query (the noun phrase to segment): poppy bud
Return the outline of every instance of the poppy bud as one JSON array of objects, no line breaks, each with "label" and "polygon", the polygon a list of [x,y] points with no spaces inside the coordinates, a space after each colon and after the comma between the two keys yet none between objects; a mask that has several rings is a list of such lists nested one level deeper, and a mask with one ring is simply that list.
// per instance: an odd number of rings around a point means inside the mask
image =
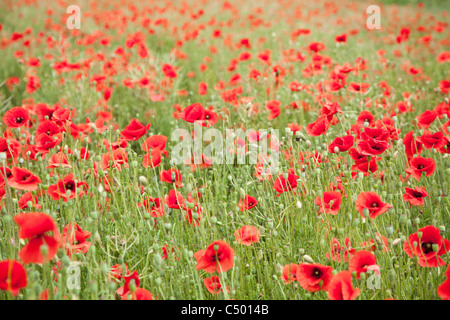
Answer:
[{"label": "poppy bud", "polygon": [[440,249],[438,244],[432,244],[433,253],[434,252],[438,252],[439,250]]},{"label": "poppy bud", "polygon": [[407,223],[407,216],[403,214],[401,215],[400,216],[399,223],[403,225]]},{"label": "poppy bud", "polygon": [[417,233],[419,240],[422,238],[423,232],[422,231],[418,231]]},{"label": "poppy bud", "polygon": [[386,233],[388,237],[392,236],[393,234],[393,227],[389,225],[387,226],[386,227]]},{"label": "poppy bud", "polygon": [[396,274],[394,269],[390,269],[388,275],[389,282],[392,284],[394,284],[396,280]]},{"label": "poppy bud", "polygon": [[304,255],[303,257],[304,261],[308,262],[309,263],[314,263],[314,260],[308,255]]},{"label": "poppy bud", "polygon": [[49,247],[45,244],[44,244],[40,246],[40,250],[42,255],[45,257],[49,256],[48,255],[48,253]]}]

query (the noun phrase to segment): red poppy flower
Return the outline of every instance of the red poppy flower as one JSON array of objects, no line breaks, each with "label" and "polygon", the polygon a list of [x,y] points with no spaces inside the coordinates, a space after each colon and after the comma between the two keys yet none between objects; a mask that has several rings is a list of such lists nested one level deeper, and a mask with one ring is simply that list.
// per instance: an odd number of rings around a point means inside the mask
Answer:
[{"label": "red poppy flower", "polygon": [[30,192],[25,192],[20,198],[18,202],[19,206],[20,209],[24,209],[28,208],[28,202],[30,202],[32,203],[32,207],[36,207],[34,208],[39,209],[43,206],[39,204],[38,203],[38,197]]},{"label": "red poppy flower", "polygon": [[199,203],[194,203],[194,206],[191,208],[187,206],[181,207],[181,209],[186,211],[186,220],[193,226],[199,226],[200,222],[203,217],[203,210]]},{"label": "red poppy flower", "polygon": [[307,134],[310,136],[318,136],[322,135],[326,133],[330,125],[330,123],[327,115],[322,115],[314,122],[307,125],[306,130]]},{"label": "red poppy flower", "polygon": [[[443,238],[440,234],[439,229],[431,225],[419,229],[416,233],[410,235],[408,239],[404,243],[404,252],[410,257],[417,256],[419,265],[422,267],[436,267],[445,265],[445,263],[439,256],[446,254],[450,249],[450,241]],[[419,239],[419,232],[421,233],[421,237]]]},{"label": "red poppy flower", "polygon": [[19,292],[19,290],[27,286],[27,276],[24,268],[22,264],[15,260],[4,260],[0,262],[0,290],[7,291],[11,292],[15,297]]},{"label": "red poppy flower", "polygon": [[156,198],[148,197],[148,198],[144,200],[142,204],[138,202],[138,207],[144,206],[147,211],[151,212],[152,216],[156,218],[156,217],[160,217],[164,216],[164,209],[163,202],[160,198]]},{"label": "red poppy flower", "polygon": [[177,75],[175,67],[169,64],[164,64],[162,67],[162,71],[166,77],[171,78],[176,78],[177,76]]},{"label": "red poppy flower", "polygon": [[297,179],[299,179],[299,176],[295,175],[292,170],[288,170],[290,171],[287,173],[287,178],[284,177],[285,174],[281,174],[275,181],[273,185],[273,188],[278,192],[277,196],[279,196],[284,192],[292,190],[296,188],[297,188]]},{"label": "red poppy flower", "polygon": [[370,156],[374,156],[382,154],[382,153],[388,149],[389,145],[387,142],[383,141],[376,140],[369,138],[366,140],[364,140],[358,143],[358,151],[363,155]]},{"label": "red poppy flower", "polygon": [[436,164],[434,160],[431,158],[415,157],[410,160],[409,165],[410,165],[405,171],[413,177],[419,182],[422,175],[422,173],[426,173],[426,176],[431,176],[434,172],[436,168]]},{"label": "red poppy flower", "polygon": [[350,86],[346,89],[350,92],[359,93],[366,93],[368,89],[370,86],[370,84],[366,83],[358,83],[352,82],[348,85]]},{"label": "red poppy flower", "polygon": [[276,118],[280,115],[280,108],[281,102],[276,100],[270,100],[272,101],[267,101],[265,106],[266,108],[266,110],[270,111],[270,113],[268,117],[268,120],[272,120]]},{"label": "red poppy flower", "polygon": [[296,273],[297,279],[301,287],[306,290],[312,292],[316,292],[322,290],[327,291],[329,283],[332,277],[332,272],[333,268],[317,263],[313,264],[301,263],[298,267]]},{"label": "red poppy flower", "polygon": [[253,226],[245,225],[239,229],[235,231],[234,235],[237,242],[243,245],[248,246],[258,242],[261,236],[260,231],[257,227]]},{"label": "red poppy flower", "polygon": [[157,149],[155,149],[149,153],[145,154],[143,158],[143,167],[145,168],[149,167],[152,168],[160,166],[162,157],[162,153],[161,150]]},{"label": "red poppy flower", "polygon": [[121,131],[121,136],[125,138],[128,141],[132,141],[137,140],[147,133],[151,125],[149,122],[149,124],[145,126],[136,119],[135,118],[131,120],[131,121],[125,128],[125,129]]},{"label": "red poppy flower", "polygon": [[168,195],[165,200],[169,208],[178,209],[180,209],[185,208],[185,204],[183,195],[179,192],[173,189],[171,189],[168,194]]},{"label": "red poppy flower", "polygon": [[438,296],[443,300],[450,300],[450,264],[449,264],[445,273],[445,275],[447,279],[438,287],[437,292]]},{"label": "red poppy flower", "polygon": [[414,131],[409,131],[411,132],[407,133],[403,139],[403,143],[405,147],[405,154],[407,155],[408,161],[416,154],[420,154],[423,148],[419,138],[415,138],[413,137]]},{"label": "red poppy flower", "polygon": [[346,151],[351,147],[353,146],[354,137],[351,135],[347,135],[343,137],[338,137],[334,139],[332,143],[328,146],[328,152],[332,153],[336,153],[336,147],[337,149],[338,147],[337,152],[342,152]]},{"label": "red poppy flower", "polygon": [[58,182],[53,185],[50,185],[47,190],[48,195],[54,200],[58,200],[63,199],[65,203],[70,199],[74,199],[74,198],[83,196],[87,192],[88,186],[86,182],[81,181],[75,182],[72,172],[62,179],[58,180]]},{"label": "red poppy flower", "polygon": [[161,170],[160,174],[160,178],[162,182],[170,183],[175,185],[178,189],[179,188],[183,187],[181,174],[179,170],[175,168],[172,168],[168,170]]},{"label": "red poppy flower", "polygon": [[25,108],[21,107],[14,107],[6,112],[3,118],[4,123],[10,128],[16,128],[21,127],[27,124],[30,118],[28,112]]},{"label": "red poppy flower", "polygon": [[[345,238],[345,243],[344,247],[341,247],[340,242],[335,238],[333,238],[330,243],[331,258],[333,261],[342,262],[340,261],[347,262],[348,258],[349,257],[350,257],[355,253],[355,249],[351,247],[351,243],[349,238]],[[330,259],[330,255],[328,251],[326,254],[327,259]]]},{"label": "red poppy flower", "polygon": [[132,294],[130,290],[130,285],[132,281],[133,281],[136,287],[136,290],[138,288],[140,283],[139,278],[137,271],[134,271],[134,272],[122,277],[125,281],[125,282],[124,286],[117,289],[116,292],[123,300],[127,300],[129,295]]},{"label": "red poppy flower", "polygon": [[284,282],[285,284],[289,284],[297,280],[297,272],[299,265],[297,264],[292,263],[283,267],[283,269],[281,278]]},{"label": "red poppy flower", "polygon": [[342,271],[333,276],[328,286],[328,296],[330,300],[354,300],[360,293],[360,288],[353,288],[352,283],[352,274],[348,271]]},{"label": "red poppy flower", "polygon": [[21,190],[29,191],[33,191],[37,189],[39,184],[41,183],[41,179],[30,171],[24,168],[13,167],[11,171],[12,175],[12,179],[8,179],[8,185],[12,187]]},{"label": "red poppy flower", "polygon": [[432,124],[438,115],[436,111],[432,110],[427,110],[422,113],[422,114],[417,117],[416,116],[417,122],[417,126],[418,124],[419,128],[426,129]]},{"label": "red poppy flower", "polygon": [[247,195],[245,195],[244,199],[240,199],[238,205],[240,211],[244,212],[256,206],[258,202],[254,197]]},{"label": "red poppy flower", "polygon": [[183,109],[181,116],[182,119],[190,123],[192,123],[196,121],[200,121],[204,119],[204,116],[205,110],[201,104],[199,103],[195,103]]},{"label": "red poppy flower", "polygon": [[372,125],[372,124],[375,119],[375,118],[371,112],[369,111],[363,110],[365,111],[361,111],[357,119],[357,124],[360,126],[364,126],[364,123],[366,122],[370,125],[368,126]]},{"label": "red poppy flower", "polygon": [[[204,279],[204,283],[208,291],[212,294],[219,294],[223,289],[218,276],[212,276],[208,278],[206,278]],[[229,292],[228,288],[227,290],[226,288],[227,292]]]},{"label": "red poppy flower", "polygon": [[373,219],[378,216],[388,211],[388,209],[392,207],[392,205],[387,203],[382,202],[378,194],[374,192],[363,192],[358,195],[356,202],[356,210],[360,213],[363,218],[365,218],[364,213],[364,209],[367,209],[369,212],[369,217]]},{"label": "red poppy flower", "polygon": [[72,256],[75,253],[87,253],[92,243],[85,241],[91,237],[91,233],[87,231],[83,231],[81,227],[76,223],[69,223],[64,227],[61,240],[60,247],[65,250],[65,251],[68,256]]},{"label": "red poppy flower", "polygon": [[167,137],[162,135],[153,135],[145,139],[145,140],[142,145],[142,149],[147,152],[151,149],[153,150],[157,149],[160,150],[164,150],[166,147]]},{"label": "red poppy flower", "polygon": [[416,187],[413,189],[406,187],[405,188],[405,192],[406,192],[403,196],[404,200],[410,203],[410,205],[415,206],[421,205],[424,206],[424,198],[429,196],[428,195],[427,191],[426,193],[425,187]]},{"label": "red poppy flower", "polygon": [[194,254],[194,257],[197,261],[196,270],[203,270],[208,273],[219,272],[225,272],[232,268],[234,263],[234,251],[229,244],[221,240],[217,240],[212,243],[208,246],[206,250],[202,250],[198,251]]},{"label": "red poppy flower", "polygon": [[423,134],[419,139],[419,140],[426,149],[438,149],[442,147],[447,144],[447,142],[443,133],[439,131],[433,134],[426,130]]},{"label": "red poppy flower", "polygon": [[337,215],[340,208],[342,198],[342,194],[340,192],[330,191],[325,191],[327,192],[323,192],[322,197],[317,196],[315,200],[315,204],[319,206],[319,214],[322,213],[334,215]]},{"label": "red poppy flower", "polygon": [[[57,252],[59,245],[60,235],[56,225],[52,218],[44,213],[40,212],[31,212],[27,213],[22,213],[14,217],[15,222],[19,225],[19,238],[23,239],[27,239],[30,241],[19,251],[19,256],[25,264],[30,263],[42,264],[53,259]],[[47,247],[47,255],[44,257],[40,247],[45,244]]]},{"label": "red poppy flower", "polygon": [[102,169],[105,170],[112,168],[117,168],[117,170],[121,171],[122,169],[122,165],[126,167],[128,167],[128,157],[126,149],[122,148],[118,148],[103,155],[101,161]]},{"label": "red poppy flower", "polygon": [[376,265],[376,256],[372,253],[368,251],[357,251],[354,256],[350,258],[349,263],[349,271],[352,272],[356,272],[357,276],[357,279],[360,279],[360,276],[361,272],[367,273],[367,268],[372,265]]}]

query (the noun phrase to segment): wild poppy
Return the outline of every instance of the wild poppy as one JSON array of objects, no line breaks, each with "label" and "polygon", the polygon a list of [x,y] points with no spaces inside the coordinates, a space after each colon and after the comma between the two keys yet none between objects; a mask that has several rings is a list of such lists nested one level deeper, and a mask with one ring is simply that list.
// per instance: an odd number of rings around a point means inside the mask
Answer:
[{"label": "wild poppy", "polygon": [[360,293],[360,288],[353,288],[352,281],[352,277],[351,272],[347,271],[342,271],[333,276],[328,286],[328,296],[330,300],[355,300]]},{"label": "wild poppy", "polygon": [[338,137],[334,139],[332,143],[328,145],[328,152],[333,153],[344,152],[348,150],[349,148],[353,146],[354,137],[351,135],[347,135],[343,137]]},{"label": "wild poppy", "polygon": [[58,182],[54,184],[49,186],[47,190],[48,195],[54,200],[58,200],[63,199],[64,203],[71,199],[82,196],[87,193],[88,186],[86,182],[80,181],[75,182],[72,172],[63,178],[58,180]]},{"label": "wild poppy", "polygon": [[6,125],[10,128],[18,128],[23,126],[27,124],[30,118],[28,112],[25,108],[21,107],[14,107],[6,112],[4,115],[3,120]]},{"label": "wild poppy", "polygon": [[382,202],[380,196],[374,192],[363,192],[358,195],[356,202],[356,210],[360,213],[363,218],[365,218],[364,211],[366,209],[368,210],[369,216],[372,219],[388,211],[388,209],[392,207],[392,205],[387,203]]},{"label": "wild poppy", "polygon": [[27,276],[24,268],[22,264],[15,260],[4,260],[0,262],[0,290],[7,291],[11,292],[15,297],[19,292],[19,290],[27,286]]},{"label": "wild poppy", "polygon": [[238,206],[240,211],[244,212],[255,207],[259,201],[254,198],[254,197],[247,195],[246,194],[242,200],[242,197],[239,201]]},{"label": "wild poppy", "polygon": [[178,189],[179,188],[183,187],[181,174],[179,170],[175,168],[172,168],[168,170],[161,170],[160,174],[160,178],[162,182],[170,183],[175,185]]},{"label": "wild poppy", "polygon": [[253,244],[258,242],[261,236],[260,230],[257,227],[253,226],[245,225],[239,229],[235,231],[234,235],[237,242],[244,245],[249,246]]},{"label": "wild poppy", "polygon": [[194,255],[194,257],[197,261],[196,270],[203,270],[208,273],[219,272],[225,272],[232,268],[234,263],[234,251],[229,244],[221,240],[217,240],[212,243],[204,250],[197,251]]},{"label": "wild poppy", "polygon": [[[446,254],[450,249],[450,241],[444,238],[440,234],[439,229],[431,225],[419,229],[416,233],[410,235],[404,243],[404,252],[410,257],[417,256],[419,265],[422,267],[436,267],[445,265],[445,262],[439,256]],[[418,237],[420,233],[421,237]]]},{"label": "wild poppy", "polygon": [[41,179],[30,171],[28,169],[16,167],[13,167],[11,171],[12,177],[11,179],[8,179],[9,186],[20,190],[33,191],[37,189],[39,184],[41,183]]},{"label": "wild poppy", "polygon": [[318,136],[322,135],[326,133],[330,125],[330,123],[327,115],[322,115],[314,122],[307,125],[306,130],[307,134],[310,136]]},{"label": "wild poppy", "polygon": [[443,300],[450,300],[450,264],[449,264],[445,273],[445,275],[447,279],[438,287],[437,292],[438,296]]},{"label": "wild poppy", "polygon": [[[220,278],[217,276],[212,276],[208,278],[206,278],[204,279],[204,283],[208,291],[212,294],[219,294],[223,289],[222,285],[220,282]],[[228,288],[227,290],[226,288],[227,292],[229,292]]]},{"label": "wild poppy", "polygon": [[[19,255],[20,259],[26,264],[31,263],[41,264],[50,261],[56,255],[59,245],[60,235],[56,225],[52,218],[47,214],[40,212],[30,212],[26,213],[22,213],[14,217],[15,222],[19,225],[19,238],[29,240],[27,244],[20,250]],[[42,244],[47,246],[47,252],[45,257],[41,249]]]},{"label": "wild poppy", "polygon": [[310,264],[306,263],[300,263],[297,268],[296,275],[298,281],[301,287],[306,290],[312,292],[316,292],[322,290],[327,291],[329,283],[332,277],[332,269],[334,268],[317,263]]},{"label": "wild poppy", "polygon": [[[293,190],[293,189],[297,188],[297,179],[299,179],[299,176],[295,175],[293,170],[289,170],[286,174],[281,174],[275,181],[273,185],[274,190],[279,193],[276,195],[279,196],[284,192]],[[287,175],[286,179],[285,175]]]},{"label": "wild poppy", "polygon": [[315,200],[315,204],[319,206],[319,214],[322,213],[334,215],[337,215],[340,208],[342,198],[342,194],[340,192],[330,191],[325,191],[327,192],[323,192],[322,197],[318,196],[317,196]]},{"label": "wild poppy", "polygon": [[145,126],[136,119],[132,119],[130,123],[125,127],[125,129],[121,131],[121,136],[125,138],[126,140],[131,141],[137,140],[147,133],[151,125],[149,122],[149,124]]},{"label": "wild poppy", "polygon": [[283,280],[285,284],[289,284],[297,280],[297,272],[299,265],[297,264],[292,263],[287,265],[286,265],[283,267],[281,279]]},{"label": "wild poppy", "polygon": [[434,160],[432,158],[414,157],[409,162],[409,166],[405,171],[418,181],[420,181],[420,178],[424,172],[427,177],[431,176],[434,172],[436,168],[436,164]]},{"label": "wild poppy", "polygon": [[429,196],[428,195],[427,191],[426,193],[425,187],[415,187],[414,189],[406,187],[405,188],[405,194],[403,194],[403,199],[408,202],[413,206],[417,206],[420,205],[424,206],[424,198]]},{"label": "wild poppy", "polygon": [[331,259],[330,258],[334,261],[339,262],[347,262],[349,257],[353,256],[354,255],[356,251],[355,249],[351,247],[351,242],[349,238],[345,238],[344,242],[344,246],[341,246],[340,242],[335,238],[334,238],[330,241],[330,245],[331,257],[329,252],[326,252],[326,255],[327,259]]},{"label": "wild poppy", "polygon": [[18,202],[19,206],[20,209],[24,209],[28,208],[29,202],[31,202],[31,207],[35,207],[34,208],[39,210],[42,206],[42,205],[38,203],[38,197],[30,192],[25,192],[20,198]]},{"label": "wild poppy", "polygon": [[362,250],[357,252],[350,258],[349,263],[349,271],[352,272],[356,272],[357,276],[357,279],[360,279],[360,275],[362,272],[367,273],[367,270],[369,266],[375,265],[377,260],[375,255],[371,252]]},{"label": "wild poppy", "polygon": [[73,223],[73,222],[66,225],[63,230],[61,240],[60,247],[65,250],[66,253],[69,257],[76,253],[87,253],[92,243],[85,241],[91,237],[91,233],[87,231],[83,231],[81,227],[77,223]]}]

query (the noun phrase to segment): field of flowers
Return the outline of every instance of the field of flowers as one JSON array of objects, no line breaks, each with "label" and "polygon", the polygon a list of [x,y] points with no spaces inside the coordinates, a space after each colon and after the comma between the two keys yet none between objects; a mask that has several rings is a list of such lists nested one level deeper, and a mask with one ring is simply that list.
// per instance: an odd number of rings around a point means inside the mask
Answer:
[{"label": "field of flowers", "polygon": [[[95,0],[3,0],[0,9],[0,300],[99,300],[210,300],[221,299],[272,300],[450,300],[450,160],[450,22],[448,1],[431,1],[276,0],[243,1],[233,0]],[[379,11],[366,12],[370,5],[378,5]]]}]

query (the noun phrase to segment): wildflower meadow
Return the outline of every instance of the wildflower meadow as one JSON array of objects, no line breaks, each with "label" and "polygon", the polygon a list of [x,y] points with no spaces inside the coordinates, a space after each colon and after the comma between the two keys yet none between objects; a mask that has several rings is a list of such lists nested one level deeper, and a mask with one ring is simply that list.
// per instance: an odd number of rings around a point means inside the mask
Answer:
[{"label": "wildflower meadow", "polygon": [[1,0],[0,5],[0,300],[450,300],[450,101],[450,1],[332,0],[54,0]]}]

